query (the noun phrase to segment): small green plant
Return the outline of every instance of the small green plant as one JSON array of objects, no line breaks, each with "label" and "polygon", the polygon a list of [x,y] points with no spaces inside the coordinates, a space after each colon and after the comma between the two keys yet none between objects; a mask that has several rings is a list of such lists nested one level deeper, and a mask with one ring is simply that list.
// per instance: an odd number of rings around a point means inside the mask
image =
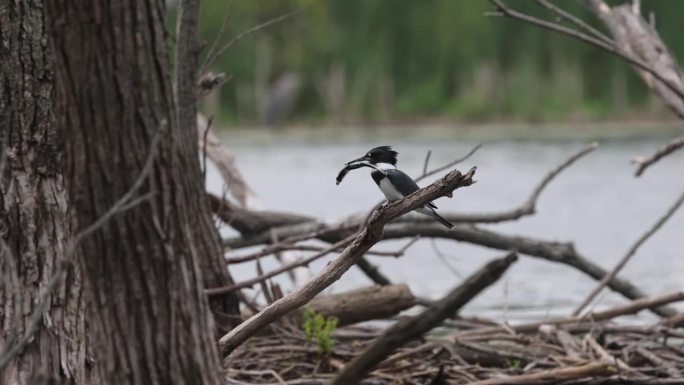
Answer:
[{"label": "small green plant", "polygon": [[338,322],[338,318],[332,316],[327,318],[323,315],[308,307],[304,312],[304,330],[306,337],[308,343],[315,341],[319,347],[319,351],[324,354],[328,354],[333,351],[335,344],[332,334],[336,329]]},{"label": "small green plant", "polygon": [[521,369],[523,366],[523,362],[519,359],[514,359],[510,360],[507,360],[507,366],[511,369]]}]

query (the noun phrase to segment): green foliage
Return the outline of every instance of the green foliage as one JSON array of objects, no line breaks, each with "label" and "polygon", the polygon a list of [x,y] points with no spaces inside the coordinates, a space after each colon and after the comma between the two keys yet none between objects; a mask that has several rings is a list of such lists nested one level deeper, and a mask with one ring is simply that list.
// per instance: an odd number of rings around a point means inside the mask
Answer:
[{"label": "green foliage", "polygon": [[[447,116],[459,119],[474,120],[512,118],[529,120],[562,119],[588,112],[594,117],[647,107],[649,92],[627,64],[609,54],[565,36],[504,18],[484,16],[493,9],[489,2],[480,0],[237,0],[203,0],[201,10],[201,34],[208,51],[219,32],[230,3],[234,8],[219,46],[245,30],[297,8],[306,7],[300,14],[243,39],[215,62],[213,69],[232,75],[232,80],[222,88],[220,107],[229,111],[215,114],[235,120],[256,121],[259,88],[286,72],[298,74],[302,82],[294,118],[310,120],[329,114],[323,85],[337,67],[344,71],[343,113],[348,120],[398,119],[408,116]],[[684,45],[677,43],[683,32],[680,19],[684,11],[684,1],[643,0],[643,15],[654,12],[660,34],[675,55],[684,58]],[[555,0],[558,4],[599,29],[606,30],[580,2]],[[512,7],[539,17],[550,18],[548,12],[533,1],[510,1]]]},{"label": "green foliage", "polygon": [[507,364],[508,368],[513,369],[521,369],[523,366],[523,362],[519,359],[513,359],[511,360],[507,360]]},{"label": "green foliage", "polygon": [[329,354],[333,351],[335,344],[332,334],[338,326],[338,319],[335,317],[326,317],[320,313],[316,313],[313,309],[307,308],[304,312],[304,331],[306,336],[307,342],[311,343],[315,341],[319,347],[319,351],[323,354]]}]

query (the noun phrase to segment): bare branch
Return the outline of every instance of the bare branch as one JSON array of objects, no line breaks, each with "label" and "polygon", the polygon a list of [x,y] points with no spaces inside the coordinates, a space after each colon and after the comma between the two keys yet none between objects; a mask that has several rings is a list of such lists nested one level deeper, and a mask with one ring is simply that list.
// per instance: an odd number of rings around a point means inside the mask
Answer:
[{"label": "bare branch", "polygon": [[536,212],[536,204],[541,194],[546,187],[552,180],[576,161],[588,154],[592,152],[598,147],[598,143],[593,143],[571,156],[555,168],[548,172],[548,173],[535,188],[525,202],[518,207],[510,210],[496,213],[466,214],[452,214],[446,213],[442,215],[451,222],[470,223],[491,223],[515,220],[525,216],[532,215]]},{"label": "bare branch", "polygon": [[638,165],[635,176],[640,177],[644,171],[653,164],[657,162],[661,159],[683,148],[684,148],[684,136],[676,138],[666,144],[649,157],[638,157],[633,159],[633,163]]},{"label": "bare branch", "polygon": [[605,286],[607,282],[617,275],[617,274],[627,263],[644,243],[664,225],[679,208],[684,202],[684,191],[675,202],[658,220],[653,226],[649,229],[637,240],[623,257],[608,274],[603,277],[598,284],[576,309],[572,314],[576,316],[592,301]]},{"label": "bare branch", "polygon": [[205,289],[205,294],[210,296],[227,294],[240,289],[253,286],[254,284],[262,282],[277,275],[287,272],[295,268],[305,266],[318,259],[332,252],[341,247],[347,246],[353,239],[355,235],[352,235],[344,239],[317,253],[303,260],[281,266],[281,267],[268,273],[260,275],[256,277],[230,286]]},{"label": "bare branch", "polygon": [[230,0],[230,1],[223,19],[221,27],[217,35],[215,36],[211,46],[206,55],[200,67],[199,73],[203,74],[205,71],[208,59],[213,57],[215,50],[217,47],[219,40],[221,40],[225,31],[225,29],[233,13],[235,2],[235,0]]},{"label": "bare branch", "polygon": [[427,174],[427,170],[429,162],[431,155],[431,150],[428,150],[424,163],[422,174],[423,175]]},{"label": "bare branch", "polygon": [[428,187],[423,188],[403,199],[393,202],[374,211],[365,225],[354,237],[353,241],[338,258],[330,263],[318,274],[302,287],[269,305],[260,312],[236,327],[219,340],[219,347],[224,354],[228,354],[241,344],[260,330],[282,316],[312,300],[316,295],[336,281],[369,249],[382,238],[383,230],[386,223],[395,218],[419,207],[458,188],[470,185],[474,182],[472,178],[475,172],[474,168],[464,175],[456,170],[451,172]]},{"label": "bare branch", "polygon": [[578,317],[572,316],[568,317],[514,325],[500,325],[476,328],[471,330],[461,331],[455,333],[450,337],[453,339],[465,338],[472,335],[478,335],[498,333],[503,332],[508,333],[512,332],[517,333],[534,333],[538,332],[540,328],[550,325],[574,325],[581,327],[586,324],[593,325],[588,328],[596,328],[596,323],[622,316],[635,314],[645,309],[650,309],[660,307],[667,304],[684,301],[684,293],[680,292],[676,292],[658,296],[641,298],[622,305],[617,306],[598,312],[594,312],[582,317]]},{"label": "bare branch", "polygon": [[471,157],[476,151],[482,147],[482,144],[479,144],[474,147],[465,155],[451,162],[427,172],[425,171],[429,157],[426,159],[423,174],[417,177],[415,180],[417,182],[425,178],[446,170],[449,169]]},{"label": "bare branch", "polygon": [[[534,25],[570,36],[589,44],[605,50],[619,57],[642,70],[647,72],[658,80],[673,93],[677,95],[682,100],[684,100],[684,90],[670,80],[666,78],[646,62],[635,56],[627,54],[621,49],[614,45],[609,44],[602,40],[573,29],[519,12],[510,8],[501,0],[490,0],[497,10],[507,17]],[[684,117],[681,113],[675,110],[680,117]]]},{"label": "bare branch", "polygon": [[284,21],[308,8],[309,7],[302,7],[295,10],[257,25],[245,31],[241,32],[220,48],[213,57],[208,57],[204,66],[202,67],[208,68],[226,51],[243,39],[254,33],[273,25]]},{"label": "bare branch", "polygon": [[602,40],[608,44],[614,44],[613,40],[604,34],[585,22],[581,19],[569,12],[546,0],[536,0],[536,2],[551,12],[557,15],[562,19],[566,19],[595,37]]},{"label": "bare branch", "polygon": [[240,205],[246,208],[259,208],[259,202],[256,194],[250,187],[236,165],[234,156],[223,144],[218,137],[214,134],[207,121],[201,114],[198,114],[196,127],[200,148],[207,149],[204,151],[217,167],[220,174],[229,187],[229,191],[235,198]]}]

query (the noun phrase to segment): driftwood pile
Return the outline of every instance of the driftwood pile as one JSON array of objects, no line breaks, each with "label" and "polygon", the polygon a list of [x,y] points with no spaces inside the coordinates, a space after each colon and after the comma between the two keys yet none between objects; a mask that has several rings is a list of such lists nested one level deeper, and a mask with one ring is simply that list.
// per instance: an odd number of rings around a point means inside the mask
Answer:
[{"label": "driftwood pile", "polygon": [[[540,331],[530,333],[498,332],[494,333],[483,331],[492,328],[489,323],[460,320],[468,328],[448,335],[429,337],[400,348],[391,356],[380,363],[363,378],[362,384],[610,384],[684,384],[684,355],[682,351],[682,339],[684,332],[660,325],[646,326],[625,326],[608,321],[552,327],[542,327]],[[370,345],[382,333],[376,329],[351,326],[340,329],[335,335],[337,344],[332,353],[327,355],[321,354],[316,346],[308,343],[300,330],[283,330],[275,334],[253,338],[235,351],[226,361],[228,384],[327,384],[334,380],[343,368]]]},{"label": "driftwood pile", "polygon": [[[419,314],[401,317],[388,328],[352,325],[340,328],[333,333],[336,344],[330,352],[324,352],[314,343],[308,342],[301,325],[301,315],[296,312],[271,325],[269,332],[249,339],[225,358],[226,378],[230,384],[563,384],[684,384],[684,331],[676,328],[684,325],[684,317],[676,316],[652,325],[630,325],[614,321],[619,317],[684,299],[684,293],[678,292],[658,297],[633,301],[627,304],[583,316],[510,326],[480,319],[465,319],[457,315],[459,309],[485,288],[496,281],[517,258],[514,253],[486,265],[441,300],[430,304]],[[417,302],[405,285],[368,288],[317,299],[309,306],[326,315],[339,317],[343,324],[351,323],[349,310],[353,308],[358,320],[373,319],[372,314],[388,315]],[[381,312],[372,313],[383,296],[387,298]],[[278,294],[271,287],[269,296]],[[366,307],[364,298],[372,298]]]},{"label": "driftwood pile", "polygon": [[[239,179],[223,197],[208,194],[214,214],[240,234],[223,240],[227,264],[255,263],[258,275],[229,286],[205,289],[209,297],[237,291],[246,310],[244,321],[219,339],[227,381],[232,384],[456,384],[463,383],[486,384],[684,384],[684,316],[668,304],[684,300],[683,291],[652,297],[618,274],[640,248],[684,203],[684,192],[643,235],[632,244],[617,265],[607,271],[567,243],[503,234],[477,225],[517,220],[536,213],[536,204],[545,187],[571,165],[597,148],[595,144],[583,148],[549,171],[520,206],[500,212],[467,214],[445,213],[447,219],[458,224],[450,230],[405,213],[474,183],[475,167],[464,173],[455,170],[405,199],[374,208],[369,215],[353,215],[333,224],[303,215],[255,209],[253,190],[241,190],[246,184],[231,159],[223,156],[222,144],[201,125],[200,142],[216,164],[225,180]],[[458,311],[484,289],[498,280],[517,259],[519,254],[566,265],[598,281],[596,286],[569,317],[519,325],[498,324],[494,321],[461,318]],[[367,257],[401,257],[409,247],[421,238],[444,238],[509,253],[485,265],[438,302],[414,297],[407,285],[393,283]],[[335,316],[340,326],[333,332],[335,345],[329,352],[308,341],[303,326],[306,307],[327,317]],[[295,291],[284,293],[270,278],[304,267],[330,253],[338,255],[309,281],[298,283]],[[328,297],[320,294],[354,265],[378,285]],[[585,311],[602,289],[610,289],[628,299],[625,305],[601,311]],[[650,325],[625,323],[620,317],[649,310],[658,321]],[[407,239],[405,246],[392,252],[371,250],[372,245],[387,239]],[[420,179],[451,168],[474,153],[479,148],[445,166],[428,171],[429,153]],[[261,258],[276,257],[283,265],[271,271],[262,271]],[[248,287],[262,294],[265,304],[242,292]],[[379,328],[377,320],[390,321],[390,327]],[[400,312],[410,309],[411,317]]]}]

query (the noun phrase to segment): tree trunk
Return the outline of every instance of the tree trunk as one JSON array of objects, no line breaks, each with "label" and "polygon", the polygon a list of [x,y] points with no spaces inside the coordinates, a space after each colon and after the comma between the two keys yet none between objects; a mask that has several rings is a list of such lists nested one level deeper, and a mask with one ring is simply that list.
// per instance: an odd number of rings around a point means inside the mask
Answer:
[{"label": "tree trunk", "polygon": [[[96,347],[98,372],[106,384],[220,384],[221,373],[209,309],[203,290],[205,286],[222,286],[231,282],[221,258],[218,239],[203,192],[194,128],[182,127],[187,110],[179,109],[174,100],[168,39],[164,18],[164,0],[143,0],[132,2],[113,2],[101,0],[49,0],[50,29],[56,54],[57,116],[68,134],[67,171],[69,196],[78,229],[83,229],[96,221],[129,191],[140,176],[145,179],[133,198],[143,197],[135,206],[119,213],[82,242],[80,250],[94,338],[99,343]],[[214,309],[229,314],[237,314],[237,301],[235,296],[223,298]]]},{"label": "tree trunk", "polygon": [[[30,328],[31,318],[42,292],[65,258],[64,252],[70,241],[66,211],[66,193],[63,183],[61,164],[60,132],[54,121],[52,94],[52,61],[48,47],[41,1],[4,1],[0,2],[0,130],[1,159],[0,208],[0,354],[0,362],[9,357],[7,350],[16,345]],[[88,384],[86,362],[84,305],[80,273],[70,266],[47,298],[47,306],[33,338],[10,359],[0,366],[0,384],[35,384],[46,380],[62,384]]]}]

